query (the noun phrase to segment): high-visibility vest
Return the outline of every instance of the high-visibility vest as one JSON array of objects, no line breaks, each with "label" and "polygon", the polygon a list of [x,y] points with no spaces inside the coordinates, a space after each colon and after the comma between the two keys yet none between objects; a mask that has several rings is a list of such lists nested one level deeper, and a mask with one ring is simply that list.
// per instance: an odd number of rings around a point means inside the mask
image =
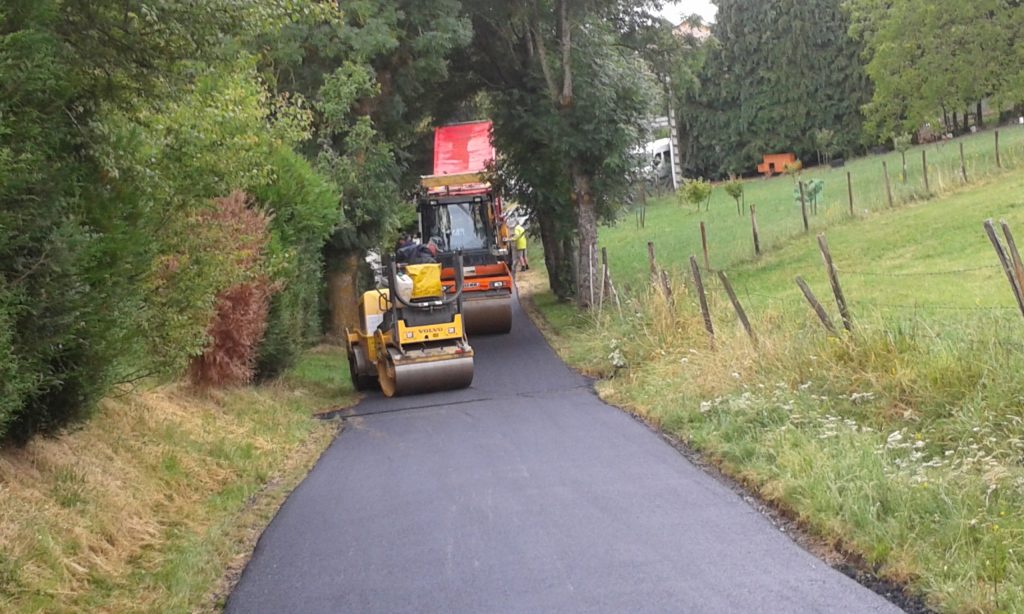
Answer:
[{"label": "high-visibility vest", "polygon": [[521,225],[517,225],[514,231],[515,245],[516,249],[521,251],[527,249],[527,238],[525,233],[525,229]]}]

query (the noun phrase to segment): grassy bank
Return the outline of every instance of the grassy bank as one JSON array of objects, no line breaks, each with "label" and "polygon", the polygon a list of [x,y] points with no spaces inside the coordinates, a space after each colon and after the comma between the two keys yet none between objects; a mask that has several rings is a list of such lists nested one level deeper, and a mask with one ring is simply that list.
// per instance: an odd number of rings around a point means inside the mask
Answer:
[{"label": "grassy bank", "polygon": [[[823,300],[832,298],[813,234],[777,242],[758,260],[748,250],[719,256],[749,312],[759,340],[755,346],[743,332],[717,280],[706,274],[717,339],[710,345],[684,266],[684,257],[697,251],[691,238],[664,242],[658,258],[674,280],[675,302],[669,305],[646,281],[646,240],[686,221],[691,214],[668,202],[651,206],[646,230],[637,230],[632,220],[601,232],[602,244],[621,247],[611,264],[620,288],[627,286],[621,314],[612,308],[599,315],[584,315],[542,293],[534,298],[570,363],[602,378],[597,388],[605,398],[643,416],[688,443],[802,523],[809,531],[889,578],[907,584],[941,612],[1024,611],[1024,432],[1024,324],[980,223],[987,217],[1005,218],[1021,233],[1024,223],[1024,171],[995,172],[975,184],[889,211],[862,213],[853,221],[838,216],[826,233],[855,319],[855,331],[831,337],[824,334],[792,280],[802,274]],[[638,246],[631,261],[625,245]]]},{"label": "grassy bank", "polygon": [[215,609],[228,583],[224,569],[239,571],[261,529],[334,436],[337,426],[311,419],[313,410],[354,401],[345,370],[343,350],[323,347],[309,353],[279,381],[268,385],[202,394],[178,384],[124,394],[106,400],[96,416],[78,429],[53,439],[36,439],[24,448],[0,450],[0,612],[138,611],[179,612]]}]

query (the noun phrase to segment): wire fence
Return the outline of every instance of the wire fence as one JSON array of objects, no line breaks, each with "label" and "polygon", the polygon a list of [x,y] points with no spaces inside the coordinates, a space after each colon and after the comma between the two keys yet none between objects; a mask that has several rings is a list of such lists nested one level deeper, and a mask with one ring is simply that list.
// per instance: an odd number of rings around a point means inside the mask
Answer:
[{"label": "wire fence", "polygon": [[[682,231],[683,243],[696,242],[698,235],[710,241],[707,259],[722,269],[776,250],[797,238],[825,230],[834,224],[853,219],[863,219],[866,213],[883,211],[907,204],[920,202],[1024,165],[1024,129],[1004,127],[1000,130],[984,132],[954,140],[924,145],[906,152],[891,152],[854,161],[844,168],[812,167],[792,176],[792,180],[744,181],[744,193],[735,202],[719,187],[715,188],[713,197],[693,211],[680,201],[684,218],[697,214],[707,233]],[[681,230],[677,221],[679,210],[669,206],[654,209],[650,218],[645,204],[629,208],[638,231],[661,244],[678,241]],[[615,236],[628,240],[628,234],[611,232],[608,248],[620,253],[613,256],[619,274],[632,277],[641,272],[642,250],[621,242],[616,246]],[[801,200],[799,187],[829,185],[820,192],[808,187]],[[741,215],[731,215],[734,209]]]},{"label": "wire fence", "polygon": [[[850,310],[884,316],[885,312],[912,313],[924,319],[929,313],[992,314],[1002,316],[1024,311],[1024,269],[1008,228],[1004,223],[1006,246],[991,236],[1001,263],[920,270],[882,270],[833,264],[823,233],[819,237],[831,288],[846,328],[851,326]],[[1016,145],[1000,144],[998,129],[990,146],[982,139],[962,140],[919,149],[915,171],[907,152],[889,154],[889,159],[882,159],[877,172],[883,180],[856,178],[852,171],[842,170],[843,211],[850,211],[846,219],[858,217],[862,211],[891,209],[899,205],[932,197],[1024,163],[1024,139],[1015,133]],[[780,223],[776,216],[766,225],[759,225],[760,206],[750,205],[749,214],[731,218],[732,231],[717,251],[726,257],[713,258],[714,244],[710,247],[704,219],[700,224],[701,250],[693,259],[692,271],[683,263],[685,284],[693,289],[712,295],[711,305],[721,304],[716,283],[694,278],[699,275],[709,278],[729,267],[713,268],[710,262],[717,260],[739,264],[750,260],[741,246],[746,242],[755,260],[767,252],[785,245],[798,237],[824,230],[830,222],[843,221],[836,211],[818,220],[819,202],[810,202],[803,180],[798,178],[793,183],[804,190],[792,190],[799,197],[797,225]],[[948,284],[957,278],[970,278],[972,285],[996,283],[1004,276],[1008,279],[1018,306],[984,304],[968,305],[962,301],[946,302],[937,295],[913,301],[853,297],[848,302],[841,290],[840,278],[865,279],[862,285],[884,279],[925,287],[937,283]],[[826,308],[798,277],[799,292],[795,285],[791,294],[770,294],[756,291],[743,284],[739,294],[756,309],[760,305],[783,306],[786,310],[811,307],[827,328],[832,328]],[[648,266],[651,283],[666,297],[672,297],[667,272],[654,261],[654,242],[648,241]],[[646,228],[647,211],[644,205],[635,215],[637,230]],[[728,292],[738,315],[741,310],[739,298],[728,288]],[[604,263],[605,286],[611,285],[611,272]],[[701,309],[709,309],[707,297],[701,297]],[[656,233],[667,231],[659,225],[651,229]],[[771,212],[777,216],[786,212],[777,208]],[[741,210],[741,201],[736,201],[737,212]],[[934,160],[929,160],[929,152],[935,153]],[[901,162],[893,165],[892,155]],[[638,263],[633,262],[634,274]]]}]

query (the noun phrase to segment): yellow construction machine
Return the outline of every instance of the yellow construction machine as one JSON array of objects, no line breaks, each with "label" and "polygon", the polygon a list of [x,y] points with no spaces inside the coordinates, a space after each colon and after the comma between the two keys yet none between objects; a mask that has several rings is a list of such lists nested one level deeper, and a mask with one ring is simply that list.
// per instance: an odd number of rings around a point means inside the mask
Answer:
[{"label": "yellow construction machine", "polygon": [[446,290],[441,279],[442,264],[400,264],[390,260],[385,264],[387,287],[367,291],[362,295],[359,305],[360,330],[347,331],[348,355],[351,379],[356,390],[366,390],[377,384],[387,397],[469,387],[473,378],[473,351],[466,338],[462,315],[463,266],[461,253],[455,257],[455,286]]}]

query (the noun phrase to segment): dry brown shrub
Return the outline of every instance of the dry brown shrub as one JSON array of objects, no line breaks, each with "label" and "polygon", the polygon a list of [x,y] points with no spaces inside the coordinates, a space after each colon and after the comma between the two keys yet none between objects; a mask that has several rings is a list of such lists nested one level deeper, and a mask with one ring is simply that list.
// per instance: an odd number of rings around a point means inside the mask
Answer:
[{"label": "dry brown shrub", "polygon": [[190,379],[196,386],[213,387],[246,384],[253,380],[258,348],[266,330],[271,297],[278,288],[265,270],[265,253],[270,237],[269,231],[270,217],[267,213],[249,206],[247,196],[237,191],[228,196],[217,200],[215,209],[208,215],[206,222],[218,228],[233,258],[234,264],[241,270],[243,281],[223,291],[218,295],[215,315],[207,331],[210,341],[203,353],[191,361],[189,372]]}]

